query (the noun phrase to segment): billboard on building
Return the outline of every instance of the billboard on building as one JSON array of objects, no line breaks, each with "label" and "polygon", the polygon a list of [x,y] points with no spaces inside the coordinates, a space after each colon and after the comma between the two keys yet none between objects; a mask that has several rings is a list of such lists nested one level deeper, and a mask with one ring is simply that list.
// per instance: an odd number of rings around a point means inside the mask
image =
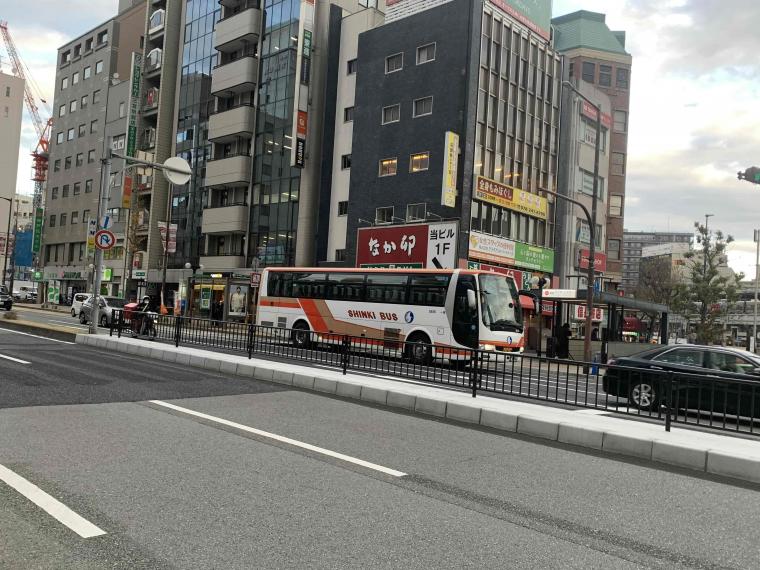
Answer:
[{"label": "billboard on building", "polygon": [[459,135],[448,130],[445,134],[444,160],[443,169],[441,204],[448,207],[455,207],[456,203],[458,167],[459,149]]},{"label": "billboard on building", "polygon": [[488,0],[494,5],[508,14],[523,25],[543,38],[548,41],[550,38],[550,26],[552,14],[552,0]]},{"label": "billboard on building", "polygon": [[362,228],[358,229],[356,260],[356,266],[367,267],[451,269],[457,267],[457,250],[458,222],[454,221]]},{"label": "billboard on building", "polygon": [[471,231],[469,235],[469,257],[475,259],[534,270],[546,273],[553,273],[554,267],[554,251],[550,249],[514,241],[498,236],[490,235],[475,231]]},{"label": "billboard on building", "polygon": [[476,199],[516,211],[527,215],[545,220],[548,218],[548,203],[546,199],[536,194],[503,184],[482,176],[478,176],[474,193]]}]

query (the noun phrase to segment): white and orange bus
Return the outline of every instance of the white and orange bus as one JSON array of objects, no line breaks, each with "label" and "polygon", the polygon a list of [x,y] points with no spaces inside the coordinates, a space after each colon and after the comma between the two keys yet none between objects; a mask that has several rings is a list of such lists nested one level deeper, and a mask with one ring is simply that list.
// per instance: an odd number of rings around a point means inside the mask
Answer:
[{"label": "white and orange bus", "polygon": [[262,271],[256,322],[263,326],[292,329],[291,340],[295,346],[304,347],[316,338],[318,342],[335,342],[339,335],[361,336],[361,344],[375,341],[389,347],[407,342],[407,356],[417,362],[428,362],[435,357],[456,360],[467,358],[468,353],[456,349],[473,348],[510,353],[522,352],[524,345],[522,312],[515,282],[511,277],[491,272],[469,270],[281,268],[269,268]]}]

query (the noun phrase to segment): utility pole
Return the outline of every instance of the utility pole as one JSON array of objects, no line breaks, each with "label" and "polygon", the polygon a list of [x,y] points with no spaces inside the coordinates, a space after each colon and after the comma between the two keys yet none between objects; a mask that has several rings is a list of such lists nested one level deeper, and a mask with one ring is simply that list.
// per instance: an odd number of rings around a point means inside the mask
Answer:
[{"label": "utility pole", "polygon": [[[111,191],[110,179],[112,152],[110,145],[106,145],[104,156],[101,160],[101,186],[97,212],[97,226],[99,230],[110,199]],[[93,290],[92,307],[89,331],[90,334],[97,334],[97,329],[99,321],[99,299],[102,280],[102,274],[103,252],[96,244],[94,258]]]},{"label": "utility pole", "polygon": [[756,272],[755,279],[754,302],[753,331],[753,338],[749,348],[754,352],[756,352],[757,331],[758,311],[758,291],[760,280],[760,230],[754,230],[754,240],[756,243]]}]

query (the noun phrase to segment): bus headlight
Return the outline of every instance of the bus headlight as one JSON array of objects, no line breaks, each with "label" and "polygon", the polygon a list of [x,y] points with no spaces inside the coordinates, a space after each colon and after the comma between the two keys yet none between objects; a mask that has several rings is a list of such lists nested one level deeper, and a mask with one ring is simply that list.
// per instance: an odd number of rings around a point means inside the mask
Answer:
[{"label": "bus headlight", "polygon": [[478,346],[480,350],[490,351],[494,351],[496,350],[496,346],[492,344],[482,344]]}]

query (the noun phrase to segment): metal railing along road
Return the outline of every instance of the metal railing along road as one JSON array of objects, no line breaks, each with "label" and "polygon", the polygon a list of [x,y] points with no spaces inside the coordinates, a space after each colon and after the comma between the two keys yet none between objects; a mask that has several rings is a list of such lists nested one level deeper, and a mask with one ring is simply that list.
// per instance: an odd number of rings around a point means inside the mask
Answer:
[{"label": "metal railing along road", "polygon": [[[349,370],[367,372],[391,379],[404,378],[465,388],[475,397],[478,391],[636,416],[662,422],[668,432],[672,423],[688,424],[755,435],[760,434],[760,380],[723,379],[704,374],[693,374],[537,357],[530,355],[448,347],[388,338],[382,339],[308,331],[192,317],[156,315],[152,317],[153,327],[145,336],[180,346],[195,346],[266,357],[339,368],[346,374]],[[116,318],[112,319],[110,335],[134,334],[139,331],[140,316],[131,319],[124,310],[115,310]]]}]

